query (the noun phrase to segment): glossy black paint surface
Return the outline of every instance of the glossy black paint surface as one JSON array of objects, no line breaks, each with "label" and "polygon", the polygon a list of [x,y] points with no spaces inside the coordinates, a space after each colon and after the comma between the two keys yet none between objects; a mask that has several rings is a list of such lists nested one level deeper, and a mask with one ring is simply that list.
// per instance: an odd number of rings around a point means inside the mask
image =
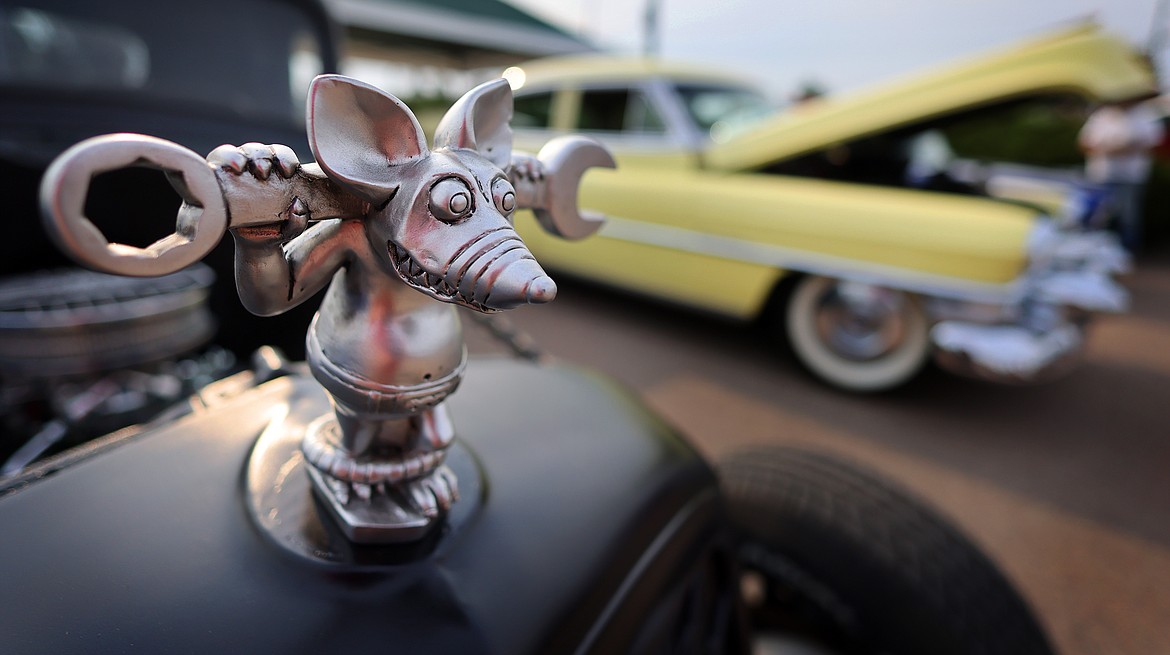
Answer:
[{"label": "glossy black paint surface", "polygon": [[[713,475],[691,448],[620,390],[572,368],[535,366],[507,360],[474,361],[451,404],[460,439],[484,472],[482,495],[461,502],[480,504],[415,554],[383,547],[331,562],[297,555],[282,547],[249,516],[243,475],[253,442],[279,408],[327,402],[312,381],[298,377],[280,378],[207,410],[103,448],[57,472],[0,495],[0,607],[0,639],[4,652],[365,652],[375,648],[396,652],[473,653],[621,652],[656,643],[644,626],[664,624],[665,635],[696,594],[718,596],[725,582],[717,553],[722,527]],[[304,530],[322,529],[313,498],[305,495]],[[663,605],[665,597],[687,600]]]}]

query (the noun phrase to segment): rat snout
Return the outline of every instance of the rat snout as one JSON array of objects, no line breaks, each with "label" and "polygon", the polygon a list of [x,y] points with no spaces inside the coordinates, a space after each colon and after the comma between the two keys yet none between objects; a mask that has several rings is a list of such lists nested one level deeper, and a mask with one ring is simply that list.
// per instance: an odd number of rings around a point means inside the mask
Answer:
[{"label": "rat snout", "polygon": [[534,259],[524,258],[508,263],[498,275],[493,276],[489,288],[485,297],[485,305],[493,308],[506,309],[525,304],[541,304],[549,302],[555,298],[557,288],[555,282],[548,276]]},{"label": "rat snout", "polygon": [[480,277],[476,287],[476,297],[481,298],[484,305],[493,309],[507,309],[526,304],[541,304],[549,302],[555,298],[557,289],[554,281],[548,276],[537,262],[525,251],[526,256],[504,257],[492,263]]},{"label": "rat snout", "polygon": [[527,304],[540,304],[552,301],[556,294],[556,284],[545,272],[513,230],[509,227],[493,230],[481,235],[455,259],[449,269],[458,275],[453,283],[461,297],[469,301],[472,307],[479,305],[490,310],[504,310]]}]

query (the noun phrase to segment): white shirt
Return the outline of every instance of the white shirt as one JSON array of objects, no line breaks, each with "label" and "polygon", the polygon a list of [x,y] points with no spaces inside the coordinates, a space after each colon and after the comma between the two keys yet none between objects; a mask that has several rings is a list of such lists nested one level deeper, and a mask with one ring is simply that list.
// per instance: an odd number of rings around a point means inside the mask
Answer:
[{"label": "white shirt", "polygon": [[1147,104],[1143,103],[1128,109],[1113,105],[1102,107],[1092,114],[1080,132],[1079,142],[1086,151],[1086,176],[1094,182],[1144,183],[1148,176],[1151,159],[1150,150],[1159,144],[1163,136],[1163,128],[1158,115]]}]

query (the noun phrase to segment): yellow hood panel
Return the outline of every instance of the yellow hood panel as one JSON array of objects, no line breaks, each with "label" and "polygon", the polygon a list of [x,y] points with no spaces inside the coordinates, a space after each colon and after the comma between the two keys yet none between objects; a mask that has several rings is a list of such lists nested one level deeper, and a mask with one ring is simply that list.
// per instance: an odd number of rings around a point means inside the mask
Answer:
[{"label": "yellow hood panel", "polygon": [[1133,49],[1120,40],[1101,32],[1095,25],[1084,25],[892,84],[846,96],[819,100],[786,112],[724,142],[711,145],[704,159],[709,168],[731,171],[753,169],[800,154],[842,143],[859,137],[969,107],[973,107],[1040,91],[1073,91],[1090,98],[1105,100],[1123,99],[1153,93],[1157,86],[1147,62]]}]

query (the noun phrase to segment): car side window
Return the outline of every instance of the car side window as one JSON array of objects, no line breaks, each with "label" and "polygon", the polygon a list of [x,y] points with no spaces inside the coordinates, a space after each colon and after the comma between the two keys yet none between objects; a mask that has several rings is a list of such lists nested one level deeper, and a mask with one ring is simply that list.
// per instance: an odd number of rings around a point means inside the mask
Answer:
[{"label": "car side window", "polygon": [[637,90],[615,89],[613,90],[590,90],[582,93],[580,109],[576,129],[590,131],[603,131],[630,134],[660,134],[666,131],[663,119],[644,94]]},{"label": "car side window", "polygon": [[514,97],[513,115],[511,123],[513,127],[522,128],[549,128],[551,121],[552,92],[543,92]]}]

